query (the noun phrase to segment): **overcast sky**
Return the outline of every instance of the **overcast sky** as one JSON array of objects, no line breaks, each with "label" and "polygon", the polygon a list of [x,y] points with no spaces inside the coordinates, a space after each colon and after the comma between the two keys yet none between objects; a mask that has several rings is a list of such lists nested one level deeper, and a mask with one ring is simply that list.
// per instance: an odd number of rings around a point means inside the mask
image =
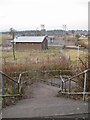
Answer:
[{"label": "overcast sky", "polygon": [[29,30],[40,29],[40,25],[43,24],[45,25],[45,29],[49,30],[50,29],[62,29],[62,27],[65,23],[67,25],[67,29],[86,29],[87,31],[88,27],[88,0],[0,0],[0,31],[3,31],[8,30],[12,27],[17,30]]}]

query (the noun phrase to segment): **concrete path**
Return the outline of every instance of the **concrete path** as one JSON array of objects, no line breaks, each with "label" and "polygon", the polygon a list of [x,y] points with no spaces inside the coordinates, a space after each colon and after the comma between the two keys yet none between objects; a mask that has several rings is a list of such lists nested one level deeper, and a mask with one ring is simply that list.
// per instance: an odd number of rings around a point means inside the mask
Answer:
[{"label": "concrete path", "polygon": [[36,83],[34,84],[30,87],[31,86],[27,86],[25,95],[23,100],[17,101],[19,102],[15,105],[10,106],[5,108],[2,110],[2,114],[3,118],[25,118],[40,117],[57,116],[61,117],[66,115],[70,115],[79,114],[83,115],[83,113],[88,113],[88,103],[82,101],[69,99],[70,98],[58,97],[57,98],[57,93],[59,90],[59,88],[54,87],[50,86],[40,83]]}]

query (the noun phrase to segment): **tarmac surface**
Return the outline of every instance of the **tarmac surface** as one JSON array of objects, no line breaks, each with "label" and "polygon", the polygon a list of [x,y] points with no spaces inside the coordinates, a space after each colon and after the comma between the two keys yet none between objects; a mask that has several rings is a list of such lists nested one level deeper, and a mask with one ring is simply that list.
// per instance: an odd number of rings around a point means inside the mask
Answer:
[{"label": "tarmac surface", "polygon": [[76,117],[75,118],[81,117],[79,118],[88,118],[88,103],[83,101],[77,100],[72,99],[63,97],[57,97],[57,94],[59,90],[59,88],[51,86],[46,85],[42,83],[35,83],[31,86],[28,85],[25,91],[24,98],[16,103],[15,105],[12,105],[5,108],[3,108],[2,113],[2,117],[5,118],[36,118],[40,117],[43,118],[47,118],[51,117],[51,118],[55,117],[60,118],[66,118],[64,117],[70,118]]}]

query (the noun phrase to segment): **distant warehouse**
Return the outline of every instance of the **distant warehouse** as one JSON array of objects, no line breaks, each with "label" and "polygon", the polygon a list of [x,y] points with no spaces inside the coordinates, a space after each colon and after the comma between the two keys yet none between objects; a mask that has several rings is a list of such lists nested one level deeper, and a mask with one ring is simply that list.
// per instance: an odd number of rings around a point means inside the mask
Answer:
[{"label": "distant warehouse", "polygon": [[[44,50],[48,49],[48,43],[47,36],[22,36],[20,37],[16,37],[14,40],[15,49],[18,50]],[[12,42],[13,42],[13,41],[12,40]]]}]

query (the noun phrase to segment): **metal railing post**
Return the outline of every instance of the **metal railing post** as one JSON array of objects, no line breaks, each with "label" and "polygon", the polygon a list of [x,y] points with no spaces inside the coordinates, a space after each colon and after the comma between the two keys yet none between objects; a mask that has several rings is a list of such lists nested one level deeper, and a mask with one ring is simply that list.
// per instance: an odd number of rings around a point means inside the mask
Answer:
[{"label": "metal railing post", "polygon": [[20,89],[21,79],[22,74],[20,74],[18,80],[18,95],[20,93]]},{"label": "metal railing post", "polygon": [[66,81],[65,83],[65,93],[66,91]]},{"label": "metal railing post", "polygon": [[59,80],[59,89],[60,87],[60,78]]},{"label": "metal railing post", "polygon": [[12,95],[16,94],[15,93],[15,85],[13,81],[12,82]]},{"label": "metal railing post", "polygon": [[71,91],[71,79],[69,77],[69,94]]},{"label": "metal railing post", "polygon": [[62,82],[62,92],[63,90],[63,80]]},{"label": "metal railing post", "polygon": [[61,75],[60,76],[62,83],[62,90],[63,92],[63,87],[64,81]]},{"label": "metal railing post", "polygon": [[84,73],[84,84],[83,97],[84,102],[85,101],[86,89],[86,84],[87,74],[87,70],[85,70]]},{"label": "metal railing post", "polygon": [[52,78],[51,80],[51,87],[52,85]]},{"label": "metal railing post", "polygon": [[18,95],[19,93],[19,81],[18,83]]},{"label": "metal railing post", "polygon": [[2,76],[1,80],[2,78],[2,95],[4,95],[4,80]]}]

